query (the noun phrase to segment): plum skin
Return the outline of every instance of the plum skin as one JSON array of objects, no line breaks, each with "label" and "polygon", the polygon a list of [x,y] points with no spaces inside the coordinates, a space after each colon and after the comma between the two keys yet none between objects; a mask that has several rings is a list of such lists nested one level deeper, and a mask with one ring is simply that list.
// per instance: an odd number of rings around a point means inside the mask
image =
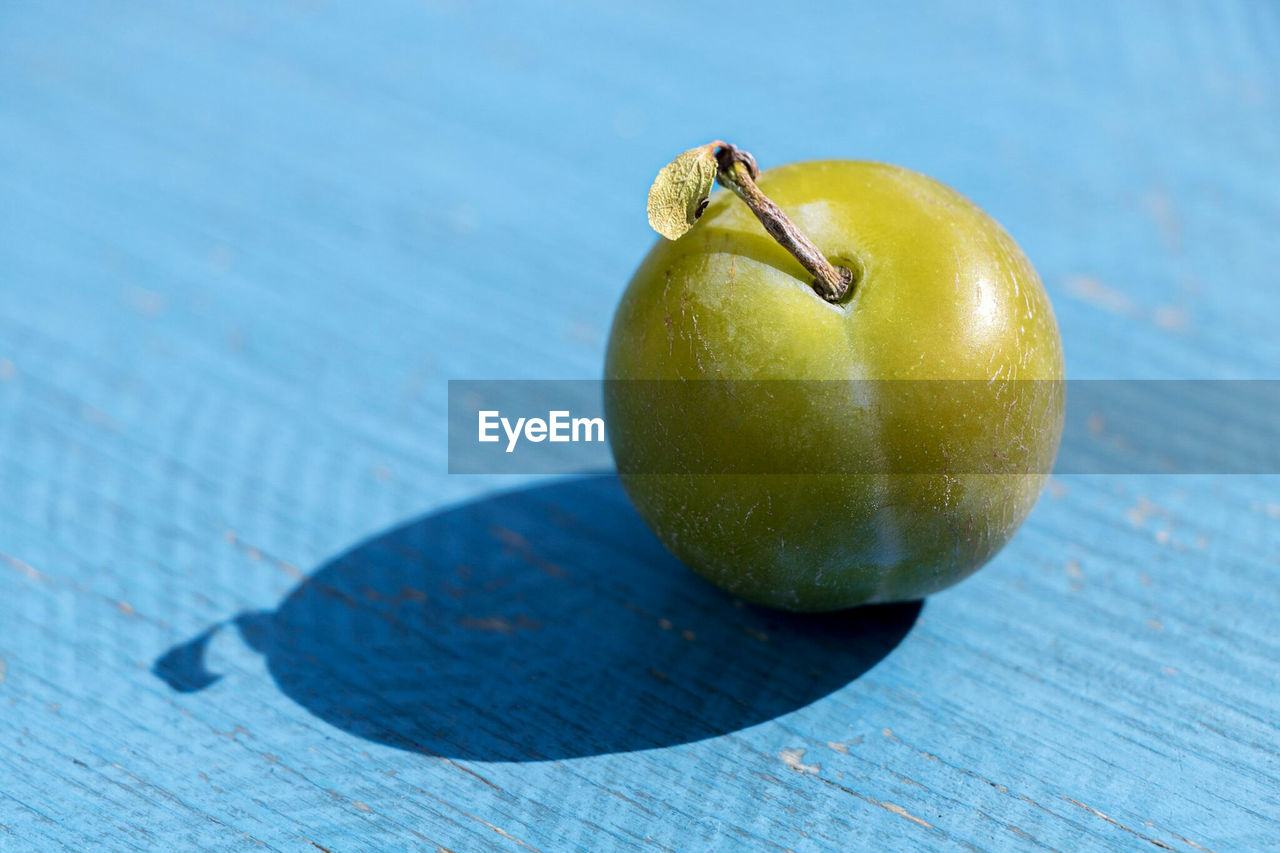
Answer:
[{"label": "plum skin", "polygon": [[[727,191],[716,192],[698,223],[678,241],[659,240],[637,269],[618,306],[607,345],[605,380],[1000,380],[1010,391],[978,407],[960,383],[886,383],[895,391],[865,406],[807,393],[803,383],[728,383],[726,394],[740,396],[698,413],[663,411],[606,390],[605,413],[609,440],[625,489],[639,514],[670,551],[706,579],[753,603],[795,611],[829,611],[863,604],[917,599],[954,584],[976,571],[1006,544],[1035,505],[1057,451],[1063,419],[1062,344],[1048,297],[1028,259],[998,223],[963,196],[926,176],[899,167],[864,161],[821,161],[786,165],[763,172],[757,182],[830,259],[854,268],[858,279],[850,296],[834,306],[816,295],[801,265],[769,237],[749,209]],[[765,453],[782,474],[663,473],[662,458],[691,443],[727,461]],[[905,460],[908,473],[850,473],[839,463],[859,456]],[[1017,463],[1008,469],[1027,473],[990,473],[984,462],[993,455]],[[813,460],[831,460],[831,474]]]}]

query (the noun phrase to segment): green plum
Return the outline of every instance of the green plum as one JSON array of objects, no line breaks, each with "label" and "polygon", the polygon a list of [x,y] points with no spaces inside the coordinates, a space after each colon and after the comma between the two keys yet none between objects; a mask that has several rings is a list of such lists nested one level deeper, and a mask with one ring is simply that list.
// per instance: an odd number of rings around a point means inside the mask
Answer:
[{"label": "green plum", "polygon": [[[605,415],[611,447],[625,488],[638,512],[670,551],[706,579],[751,602],[796,611],[829,611],[863,604],[918,599],[968,577],[1003,547],[1026,518],[1045,484],[1060,439],[1063,415],[1062,344],[1049,300],[1030,262],[1000,225],[965,197],[921,173],[875,162],[823,161],[792,164],[759,173],[758,188],[831,263],[852,272],[852,287],[838,298],[822,296],[812,275],[741,198],[722,190],[694,212],[687,234],[657,243],[640,265],[618,306],[607,346]],[[621,380],[709,381],[697,407],[619,391]],[[673,458],[698,460],[688,470],[667,464]],[[834,379],[832,393],[814,393]]]}]

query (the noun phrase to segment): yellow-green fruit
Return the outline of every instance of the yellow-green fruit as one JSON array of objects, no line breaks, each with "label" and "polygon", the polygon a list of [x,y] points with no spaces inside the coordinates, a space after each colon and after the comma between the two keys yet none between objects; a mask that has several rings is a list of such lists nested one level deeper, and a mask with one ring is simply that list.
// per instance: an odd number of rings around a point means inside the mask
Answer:
[{"label": "yellow-green fruit", "polygon": [[[735,380],[707,385],[696,409],[636,393],[617,392],[630,383],[608,383],[605,403],[609,437],[624,485],[639,513],[669,549],[702,576],[749,601],[792,610],[833,610],[861,604],[919,598],[957,582],[984,564],[1009,540],[1034,505],[1056,453],[1062,427],[1062,345],[1048,298],[1031,264],[999,224],[955,191],[912,171],[871,162],[825,161],[782,166],[762,173],[757,184],[831,260],[856,270],[857,284],[841,305],[817,296],[803,267],[766,233],[747,205],[726,191],[717,192],[698,223],[678,241],[659,240],[636,272],[618,307],[607,348],[606,380]],[[692,473],[670,473],[672,458],[697,460]],[[858,380],[846,383],[758,382],[742,380]]]}]

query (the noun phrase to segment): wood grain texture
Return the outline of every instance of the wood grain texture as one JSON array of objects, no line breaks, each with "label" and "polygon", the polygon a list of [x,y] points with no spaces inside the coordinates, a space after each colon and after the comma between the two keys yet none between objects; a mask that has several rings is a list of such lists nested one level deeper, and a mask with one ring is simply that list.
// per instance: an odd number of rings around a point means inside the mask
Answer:
[{"label": "wood grain texture", "polygon": [[[864,8],[733,7],[571,5],[230,3],[7,4],[0,14],[0,850],[845,850],[1259,850],[1280,847],[1280,481],[1264,477],[1060,477],[1010,546],[974,579],[872,626],[804,625],[737,607],[664,558],[606,476],[560,482],[446,475],[445,384],[449,378],[596,377],[614,302],[649,243],[643,193],[672,154],[714,136],[739,141],[767,164],[822,157],[885,159],[929,173],[975,199],[1013,233],[1040,270],[1057,310],[1072,378],[1275,378],[1279,376],[1280,13],[1274,3],[865,4]],[[765,58],[738,55],[748,36],[768,50]],[[727,68],[739,82],[730,94],[713,90]]]}]

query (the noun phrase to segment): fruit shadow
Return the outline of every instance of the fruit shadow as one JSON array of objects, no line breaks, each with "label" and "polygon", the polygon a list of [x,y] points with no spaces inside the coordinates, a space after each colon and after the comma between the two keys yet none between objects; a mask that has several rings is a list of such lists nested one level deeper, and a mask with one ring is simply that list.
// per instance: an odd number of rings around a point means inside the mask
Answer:
[{"label": "fruit shadow", "polygon": [[[798,709],[848,685],[886,656],[907,634],[921,610],[920,602],[869,607],[832,614],[790,615],[746,605],[704,582],[668,555],[631,508],[616,476],[577,478],[499,495],[424,516],[365,541],[324,566],[300,584],[274,612],[243,614],[232,620],[246,642],[263,654],[279,688],[309,712],[352,735],[395,747],[451,758],[523,762],[605,754],[676,745],[732,732]],[[152,670],[175,690],[193,693],[219,680],[204,667],[204,650],[217,626],[159,657]]]}]

